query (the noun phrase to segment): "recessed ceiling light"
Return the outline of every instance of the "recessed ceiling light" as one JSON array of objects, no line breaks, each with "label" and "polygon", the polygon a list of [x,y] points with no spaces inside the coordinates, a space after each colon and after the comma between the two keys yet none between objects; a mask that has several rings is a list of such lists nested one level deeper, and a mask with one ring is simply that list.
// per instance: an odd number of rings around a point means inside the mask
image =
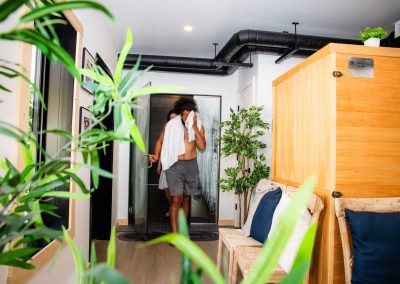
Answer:
[{"label": "recessed ceiling light", "polygon": [[192,26],[185,26],[184,29],[185,31],[189,32],[193,30]]}]

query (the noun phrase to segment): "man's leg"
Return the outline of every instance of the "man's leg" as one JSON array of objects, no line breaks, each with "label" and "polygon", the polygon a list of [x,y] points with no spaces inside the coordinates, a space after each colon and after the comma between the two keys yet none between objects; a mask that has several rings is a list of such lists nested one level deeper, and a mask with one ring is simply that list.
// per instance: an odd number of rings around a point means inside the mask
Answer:
[{"label": "man's leg", "polygon": [[183,195],[182,206],[183,209],[186,217],[187,218],[189,217],[190,203],[190,196],[184,193]]},{"label": "man's leg", "polygon": [[178,213],[182,203],[183,198],[183,194],[178,194],[180,195],[175,195],[170,197],[170,219],[172,231],[173,233],[177,233],[178,231]]},{"label": "man's leg", "polygon": [[[169,204],[170,202],[170,192],[169,188],[165,188],[164,191],[165,196],[168,202]],[[170,216],[169,209],[168,210],[165,215],[166,219],[167,218]]]}]

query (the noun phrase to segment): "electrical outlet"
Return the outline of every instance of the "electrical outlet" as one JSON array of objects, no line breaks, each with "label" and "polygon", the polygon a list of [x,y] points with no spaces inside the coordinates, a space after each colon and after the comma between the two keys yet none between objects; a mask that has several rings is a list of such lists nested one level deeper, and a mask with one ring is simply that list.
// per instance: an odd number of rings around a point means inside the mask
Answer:
[{"label": "electrical outlet", "polygon": [[395,38],[400,37],[400,20],[398,21],[394,24],[394,36]]}]

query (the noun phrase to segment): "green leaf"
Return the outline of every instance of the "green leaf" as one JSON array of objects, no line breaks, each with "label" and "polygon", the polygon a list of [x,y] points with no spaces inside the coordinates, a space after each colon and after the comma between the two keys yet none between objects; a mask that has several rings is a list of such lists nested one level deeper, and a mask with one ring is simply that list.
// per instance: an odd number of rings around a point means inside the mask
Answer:
[{"label": "green leaf", "polygon": [[291,284],[291,283],[295,284],[299,284],[303,283],[303,281],[311,263],[313,252],[315,238],[317,230],[317,223],[313,223],[309,228],[306,233],[299,248],[295,259],[290,272],[284,279],[281,283]]},{"label": "green leaf", "polygon": [[[31,86],[38,95],[41,103],[44,109],[46,110],[46,106],[44,101],[44,97],[42,93],[35,83],[33,82],[26,76],[22,73],[17,70],[11,68],[7,66],[1,65],[0,68],[4,69],[10,72],[12,72],[11,74],[15,75],[20,77]],[[1,38],[1,34],[0,36]]]},{"label": "green leaf", "polygon": [[12,91],[4,86],[0,84],[0,89],[6,92],[7,92],[11,93]]},{"label": "green leaf", "polygon": [[108,76],[104,76],[95,72],[95,71],[88,69],[79,69],[79,73],[80,71],[81,75],[86,76],[92,79],[97,82],[101,83],[104,86],[113,86],[114,83],[113,82]]},{"label": "green leaf", "polygon": [[96,265],[96,267],[92,268],[90,272],[90,275],[94,277],[98,282],[108,284],[112,284],[116,283],[121,284],[130,284],[131,282],[123,275],[115,269],[110,267],[107,265],[103,263]]},{"label": "green leaf", "polygon": [[[96,250],[95,245],[93,241],[91,244],[90,261],[91,269],[94,269],[97,265],[97,263]],[[96,282],[96,278],[95,280],[94,274],[90,273],[90,275],[89,284],[95,284]]]},{"label": "green leaf", "polygon": [[[188,256],[182,253],[181,258],[181,283],[190,283],[192,275],[192,264]],[[187,223],[186,217],[183,210],[181,209],[179,210],[178,219],[178,230],[179,234],[189,239],[189,229]]]},{"label": "green leaf", "polygon": [[92,172],[95,172],[100,176],[111,179],[114,177],[113,174],[96,166],[88,164],[84,164],[81,166],[91,169]]},{"label": "green leaf", "polygon": [[82,276],[86,269],[86,265],[85,261],[82,261],[82,258],[76,245],[68,233],[64,226],[63,225],[62,231],[63,229],[63,234],[64,238],[68,245],[71,251],[73,258],[75,266],[77,279],[77,283],[81,283]]},{"label": "green leaf", "polygon": [[122,91],[125,87],[126,85],[130,80],[133,73],[136,73],[139,68],[141,59],[141,55],[139,55],[138,60],[136,62],[135,66],[127,73],[119,84],[118,87],[118,91]]},{"label": "green leaf", "polygon": [[85,200],[89,199],[91,195],[87,194],[80,194],[71,192],[61,191],[55,191],[53,192],[49,192],[42,195],[45,197],[54,197],[66,199]]},{"label": "green leaf", "polygon": [[130,123],[130,127],[129,130],[132,138],[135,142],[141,151],[144,153],[146,152],[146,148],[137,125],[135,124],[133,116],[128,105],[126,104],[125,104],[121,106],[124,120],[128,126]]},{"label": "green leaf", "polygon": [[0,6],[0,22],[4,21],[8,16],[14,12],[20,7],[29,1],[30,0],[5,0]]},{"label": "green leaf", "polygon": [[42,217],[40,213],[40,206],[40,204],[38,200],[37,200],[32,203],[32,211],[35,212],[39,212],[38,214],[34,215],[35,216],[31,219],[34,221],[35,225],[39,227],[43,227],[44,225]]},{"label": "green leaf", "polygon": [[25,23],[33,20],[41,18],[45,16],[49,16],[57,12],[62,12],[66,10],[78,9],[83,8],[87,8],[99,10],[105,14],[112,19],[114,19],[113,15],[111,14],[109,10],[102,5],[93,1],[79,1],[69,0],[71,1],[56,3],[51,3],[39,8],[36,8],[32,11],[26,14],[21,17],[21,22]]},{"label": "green leaf", "polygon": [[150,241],[146,244],[151,245],[161,243],[170,243],[176,246],[176,248],[189,257],[197,266],[202,268],[205,274],[207,274],[214,283],[221,284],[225,283],[225,281],[213,262],[196,244],[185,237],[181,235],[172,233],[160,237]]},{"label": "green leaf", "polygon": [[107,264],[108,266],[113,268],[115,267],[116,251],[116,231],[115,226],[113,226],[111,231],[110,238],[107,250]]},{"label": "green leaf", "polygon": [[125,42],[120,54],[119,55],[117,63],[114,74],[114,80],[115,84],[118,84],[120,80],[123,68],[124,63],[129,52],[132,46],[132,32],[130,28],[128,28],[126,33],[126,37]]},{"label": "green leaf", "polygon": [[4,265],[10,266],[17,267],[28,270],[32,270],[36,268],[35,267],[33,264],[28,263],[24,261],[14,259],[9,261]]},{"label": "green leaf", "polygon": [[290,238],[300,214],[305,207],[311,195],[313,186],[314,186],[316,178],[313,176],[303,184],[295,195],[280,219],[276,228],[272,235],[264,245],[258,259],[248,277],[244,279],[243,284],[260,284],[265,283],[269,279],[276,267],[281,254]]},{"label": "green leaf", "polygon": [[67,175],[70,176],[79,187],[81,189],[82,193],[87,194],[91,192],[87,189],[87,188],[84,182],[76,175],[74,173],[68,172]]},{"label": "green leaf", "polygon": [[68,139],[72,139],[73,137],[71,132],[59,129],[50,129],[52,130],[47,130],[39,132],[38,133],[39,135],[43,134],[50,133],[57,135],[62,136]]},{"label": "green leaf", "polygon": [[10,40],[16,40],[25,42],[36,45],[40,49],[42,53],[52,59],[51,55],[54,55],[68,70],[72,76],[80,82],[81,82],[81,78],[79,73],[75,66],[75,62],[70,56],[67,52],[58,45],[50,41],[40,33],[34,30],[30,29],[18,29],[7,33],[0,34],[0,38]]},{"label": "green leaf", "polygon": [[[97,150],[94,150],[90,152],[90,157],[92,166],[98,168],[99,168],[99,159]],[[93,171],[91,172],[93,183],[93,187],[97,189],[99,185],[99,174],[97,171]]]},{"label": "green leaf", "polygon": [[39,250],[38,248],[21,248],[23,249],[9,250],[11,251],[1,252],[0,255],[0,264],[5,265],[7,265],[7,263],[17,258],[22,258],[31,256],[31,255]]}]

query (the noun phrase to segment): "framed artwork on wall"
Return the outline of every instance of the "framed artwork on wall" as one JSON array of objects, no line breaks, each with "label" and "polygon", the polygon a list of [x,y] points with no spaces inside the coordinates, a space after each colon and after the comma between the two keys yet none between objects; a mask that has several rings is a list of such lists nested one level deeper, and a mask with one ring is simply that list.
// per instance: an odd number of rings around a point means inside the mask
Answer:
[{"label": "framed artwork on wall", "polygon": [[105,62],[97,52],[96,53],[95,60],[95,64],[99,67],[112,79],[113,79],[113,76],[111,71],[107,64]]},{"label": "framed artwork on wall", "polygon": [[80,107],[79,124],[79,132],[80,134],[88,129],[91,125],[91,111],[83,107]]},{"label": "framed artwork on wall", "polygon": [[[88,48],[83,48],[82,67],[83,68],[92,70],[95,63],[95,59],[94,58],[87,49]],[[92,94],[92,93],[89,89],[85,88],[85,84],[88,83],[93,83],[93,80],[90,78],[86,76],[82,76],[83,85],[83,89],[89,93]]]}]

